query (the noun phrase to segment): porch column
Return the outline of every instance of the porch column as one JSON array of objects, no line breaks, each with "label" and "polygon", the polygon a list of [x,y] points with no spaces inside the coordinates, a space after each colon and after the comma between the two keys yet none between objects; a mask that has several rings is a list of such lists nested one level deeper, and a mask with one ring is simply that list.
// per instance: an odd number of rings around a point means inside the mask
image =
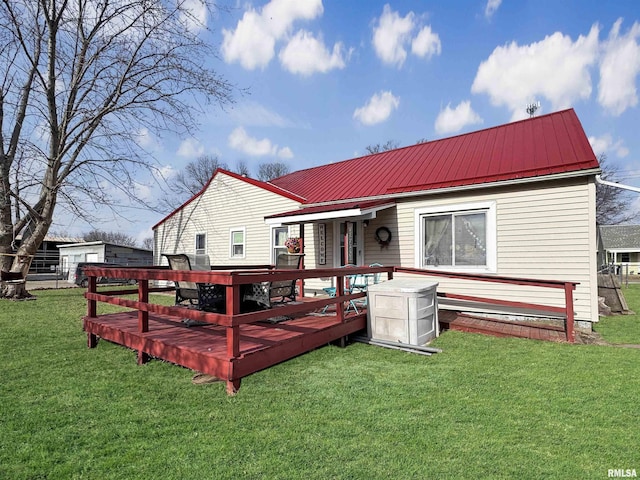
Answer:
[{"label": "porch column", "polygon": [[[300,222],[299,226],[300,248],[300,254],[304,254],[305,247],[305,224]],[[300,297],[304,297],[304,279],[298,279],[297,284]],[[305,269],[305,262],[304,264],[305,259],[304,255],[303,255],[301,261],[301,269]]]}]

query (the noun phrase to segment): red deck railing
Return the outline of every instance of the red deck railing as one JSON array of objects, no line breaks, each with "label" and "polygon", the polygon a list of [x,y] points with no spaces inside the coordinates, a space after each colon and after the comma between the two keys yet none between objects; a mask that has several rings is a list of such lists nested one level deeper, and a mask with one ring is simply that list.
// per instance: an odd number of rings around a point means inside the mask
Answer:
[{"label": "red deck railing", "polygon": [[[558,289],[564,290],[564,303],[563,307],[511,301],[447,292],[440,285],[437,295],[447,298],[506,307],[534,309],[564,318],[567,342],[574,342],[574,319],[573,292],[577,284],[573,282],[528,279],[488,275],[456,273],[400,267],[362,267],[295,270],[253,269],[226,271],[177,271],[162,267],[91,267],[84,269],[90,283],[85,296],[88,302],[84,326],[88,336],[88,347],[95,348],[99,337],[115,341],[138,351],[138,363],[144,363],[153,355],[193,369],[203,371],[208,368],[212,374],[226,381],[228,393],[233,394],[239,389],[241,379],[247,375],[366,328],[366,312],[346,314],[350,301],[364,297],[366,293],[344,293],[345,277],[356,274],[387,274],[387,278],[393,278],[394,273],[443,277],[473,281]],[[241,313],[241,286],[254,283],[290,280],[331,279],[336,288],[336,297],[305,297],[304,301],[282,305],[272,309]],[[218,313],[152,303],[149,299],[149,293],[173,291],[174,287],[151,287],[149,282],[162,280],[217,284],[224,287],[226,294],[225,313]],[[206,323],[216,328],[215,335],[206,338],[220,342],[218,356],[211,360],[206,353],[194,354],[184,346],[172,344],[168,346],[166,338],[156,342],[165,342],[162,349],[149,339],[150,318],[155,328],[162,329],[169,323],[182,330],[174,330],[174,336],[182,338],[186,335],[179,319],[188,319]],[[273,332],[269,333],[265,321],[276,315],[302,317],[333,305],[331,318],[305,317],[304,327],[290,326],[290,332],[298,331],[296,337],[292,333],[288,339],[275,341]],[[124,320],[136,322],[133,327],[112,327],[109,322],[116,319],[115,314],[98,315],[98,303],[115,305],[135,310]],[[137,291],[123,288],[97,291],[96,277],[135,279],[138,283]],[[247,348],[247,337],[255,338],[263,334],[272,339]],[[270,329],[285,330],[283,326],[273,325]],[[187,334],[196,337],[198,331],[191,330]],[[138,299],[125,298],[133,293]]]},{"label": "red deck railing", "polygon": [[532,279],[482,274],[458,273],[413,268],[397,267],[393,271],[400,273],[438,277],[443,277],[461,280],[495,283],[506,285],[515,285],[564,290],[564,306],[560,307],[540,304],[504,300],[486,297],[464,295],[442,291],[438,288],[438,295],[445,298],[474,302],[482,304],[503,306],[518,309],[533,309],[542,313],[548,313],[554,316],[559,316],[563,318],[567,342],[574,343],[574,306],[573,293],[578,283],[574,282]]},{"label": "red deck railing", "polygon": [[[97,345],[98,336],[106,335],[107,326],[98,326],[93,320],[98,318],[98,303],[105,303],[137,310],[137,330],[134,334],[122,335],[110,334],[114,338],[121,338],[120,342],[138,351],[138,364],[148,361],[150,352],[146,351],[141,338],[150,330],[150,315],[167,316],[176,319],[189,319],[224,328],[226,348],[224,358],[212,363],[213,374],[227,381],[227,390],[231,395],[239,389],[241,377],[366,328],[366,313],[346,315],[345,311],[350,301],[364,297],[366,293],[344,293],[345,276],[361,273],[386,273],[390,279],[393,275],[393,267],[356,267],[348,269],[281,270],[269,269],[258,269],[227,271],[178,271],[160,267],[145,268],[127,267],[86,267],[85,272],[90,281],[85,296],[88,302],[84,326],[88,336],[88,345],[91,349]],[[296,340],[296,345],[282,343],[272,347],[269,355],[263,355],[253,362],[246,360],[251,356],[241,349],[242,327],[257,324],[274,316],[303,315],[323,309],[328,306],[335,305],[334,322],[320,331],[308,328],[309,340],[305,341]],[[303,302],[282,305],[273,309],[241,313],[241,285],[265,282],[332,277],[337,288],[336,297],[305,298]],[[174,287],[150,287],[149,282],[162,280],[217,284],[226,289],[226,311],[222,313],[208,312],[176,306],[161,305],[149,302],[149,293],[171,291]],[[137,299],[123,298],[137,292],[128,288],[97,292],[97,277],[134,279],[138,282]],[[177,361],[178,354],[167,354],[167,360],[187,366],[191,365],[190,360]]]}]

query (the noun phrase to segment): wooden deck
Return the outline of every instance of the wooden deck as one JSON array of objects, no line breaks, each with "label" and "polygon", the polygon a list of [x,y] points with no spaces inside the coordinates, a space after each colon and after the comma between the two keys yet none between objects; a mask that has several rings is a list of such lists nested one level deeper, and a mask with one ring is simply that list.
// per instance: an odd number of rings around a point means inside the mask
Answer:
[{"label": "wooden deck", "polygon": [[341,323],[335,314],[313,314],[274,323],[268,321],[239,325],[239,355],[229,359],[227,348],[227,328],[219,325],[189,326],[180,319],[173,316],[158,314],[149,315],[149,327],[147,332],[139,332],[137,311],[102,315],[95,318],[83,317],[84,330],[88,333],[146,354],[167,361],[232,382],[239,388],[239,380],[248,375],[366,328],[366,312],[348,315]]},{"label": "wooden deck", "polygon": [[[527,284],[563,290],[565,295],[565,307],[540,305],[461,295],[450,292],[438,292],[439,296],[460,301],[515,308],[534,309],[563,317],[565,327],[541,327],[473,317],[440,310],[440,323],[445,328],[503,336],[518,336],[544,340],[573,342],[573,297],[574,283],[452,273],[395,267],[365,267],[300,270],[176,271],[160,267],[143,268],[127,267],[89,267],[86,271],[89,281],[87,293],[87,315],[82,319],[90,348],[95,348],[101,338],[138,351],[138,363],[144,363],[154,357],[226,380],[228,394],[236,394],[243,377],[332,342],[339,341],[343,344],[347,336],[367,328],[367,311],[359,307],[358,314],[348,308],[351,302],[365,297],[365,292],[349,293],[344,289],[346,275],[386,273],[390,280],[395,272],[431,276],[453,276],[471,281],[522,285]],[[244,285],[296,279],[300,284],[306,279],[331,277],[336,289],[335,297],[298,297],[297,301],[266,310],[245,312],[241,307],[241,292]],[[218,285],[225,291],[224,312],[207,312],[181,306],[166,306],[150,302],[149,292],[173,290],[169,288],[149,288],[149,282],[155,280],[183,281]],[[130,278],[138,281],[137,300],[130,299],[131,290],[96,291],[96,277]],[[101,302],[131,309],[120,313],[98,314],[98,306]],[[187,326],[184,319],[207,323],[203,326]]]},{"label": "wooden deck", "polygon": [[[145,363],[153,356],[227,381],[227,393],[234,394],[238,391],[243,377],[337,340],[343,345],[347,336],[366,329],[367,311],[363,309],[356,313],[348,308],[350,302],[363,298],[365,293],[344,293],[345,269],[300,270],[178,271],[158,268],[92,267],[86,270],[89,281],[88,291],[84,294],[88,301],[87,314],[83,319],[83,327],[88,337],[88,346],[95,349],[99,338],[138,350],[138,363]],[[336,297],[300,297],[295,301],[264,310],[246,311],[242,308],[241,293],[244,285],[258,283],[335,276],[334,282],[337,286]],[[155,291],[167,291],[167,288],[149,288],[149,280],[191,281],[219,285],[225,292],[223,312],[202,311],[194,308],[154,304],[149,299],[149,293]],[[97,276],[120,278],[135,278],[138,282],[138,300],[129,299],[132,290],[96,291]],[[386,273],[392,277],[393,267],[356,267],[346,273]],[[132,309],[121,313],[98,314],[98,303],[106,303]],[[200,326],[189,326],[184,320],[207,323]]]}]

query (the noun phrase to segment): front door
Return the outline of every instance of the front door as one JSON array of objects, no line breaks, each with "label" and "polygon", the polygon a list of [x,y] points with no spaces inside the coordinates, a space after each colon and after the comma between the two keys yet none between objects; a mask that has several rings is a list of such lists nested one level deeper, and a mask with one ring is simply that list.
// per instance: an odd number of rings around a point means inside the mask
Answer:
[{"label": "front door", "polygon": [[339,233],[337,240],[338,246],[335,250],[339,255],[334,265],[343,266],[347,264],[356,265],[361,265],[363,256],[362,226],[362,222],[346,221],[348,222],[339,222],[335,229]]}]

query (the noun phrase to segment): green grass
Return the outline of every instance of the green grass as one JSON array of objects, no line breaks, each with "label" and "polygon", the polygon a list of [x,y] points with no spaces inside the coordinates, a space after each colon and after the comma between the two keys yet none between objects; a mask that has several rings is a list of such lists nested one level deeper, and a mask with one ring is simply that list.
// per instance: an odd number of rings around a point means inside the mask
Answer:
[{"label": "green grass", "polygon": [[0,300],[0,412],[0,479],[185,479],[232,478],[267,479],[586,478],[606,478],[609,468],[640,469],[640,408],[637,397],[640,387],[640,350],[613,347],[559,344],[446,332],[435,343],[444,353],[428,357],[356,343],[345,349],[327,346],[243,379],[238,396],[227,397],[224,384],[191,385],[192,371],[156,360],[137,367],[135,352],[101,341],[96,349],[87,349],[80,319],[87,307],[79,290],[37,292],[37,301],[15,302]]},{"label": "green grass", "polygon": [[595,329],[599,333],[610,343],[617,344],[640,344],[640,284],[631,284],[627,287],[623,287],[622,292],[630,309],[635,313],[631,315],[617,315],[601,318]]}]

